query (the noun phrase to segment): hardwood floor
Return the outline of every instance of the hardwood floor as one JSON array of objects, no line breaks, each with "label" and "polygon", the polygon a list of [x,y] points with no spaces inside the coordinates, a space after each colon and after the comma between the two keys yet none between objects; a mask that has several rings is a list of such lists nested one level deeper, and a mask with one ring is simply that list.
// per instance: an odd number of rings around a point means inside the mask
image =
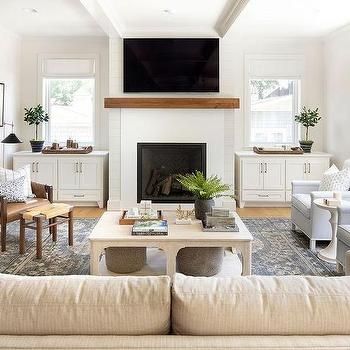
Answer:
[{"label": "hardwood floor", "polygon": [[[264,208],[261,207],[257,208],[242,208],[244,209],[237,208],[237,213],[242,217],[275,217],[290,218],[290,208]],[[95,207],[74,207],[74,217],[79,218],[93,218],[100,217],[107,209],[102,209]]]}]

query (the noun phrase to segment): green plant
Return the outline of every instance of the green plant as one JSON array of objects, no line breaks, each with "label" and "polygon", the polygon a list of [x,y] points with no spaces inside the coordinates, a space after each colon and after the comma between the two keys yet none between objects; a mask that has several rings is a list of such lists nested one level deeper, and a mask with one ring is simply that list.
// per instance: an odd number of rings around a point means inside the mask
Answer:
[{"label": "green plant", "polygon": [[196,198],[205,200],[212,199],[216,197],[220,197],[225,196],[233,197],[232,195],[224,194],[226,192],[230,190],[230,186],[223,183],[221,179],[217,175],[208,177],[210,178],[205,178],[204,174],[200,171],[196,171],[195,173],[183,175],[179,175],[176,177],[178,182],[185,188],[190,192],[193,193]]},{"label": "green plant", "polygon": [[36,107],[32,107],[28,109],[24,108],[25,112],[24,121],[28,123],[30,125],[35,125],[35,136],[34,140],[38,141],[38,127],[41,123],[46,122],[49,120],[49,115],[48,115],[40,104],[39,103]]},{"label": "green plant", "polygon": [[305,137],[305,141],[309,141],[309,127],[313,127],[318,123],[321,118],[321,116],[319,116],[319,109],[317,108],[313,110],[309,109],[308,109],[304,106],[300,114],[295,116],[295,121],[301,124],[306,128]]}]

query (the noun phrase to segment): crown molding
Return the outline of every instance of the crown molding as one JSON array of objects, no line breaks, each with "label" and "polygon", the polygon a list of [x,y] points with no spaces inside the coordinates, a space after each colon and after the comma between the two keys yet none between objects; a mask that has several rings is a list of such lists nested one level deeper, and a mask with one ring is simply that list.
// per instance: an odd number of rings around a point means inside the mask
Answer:
[{"label": "crown molding", "polygon": [[215,26],[215,30],[216,30],[219,36],[223,38],[236,20],[246,6],[248,4],[249,0],[232,0],[228,7],[225,8],[222,14],[219,18]]}]

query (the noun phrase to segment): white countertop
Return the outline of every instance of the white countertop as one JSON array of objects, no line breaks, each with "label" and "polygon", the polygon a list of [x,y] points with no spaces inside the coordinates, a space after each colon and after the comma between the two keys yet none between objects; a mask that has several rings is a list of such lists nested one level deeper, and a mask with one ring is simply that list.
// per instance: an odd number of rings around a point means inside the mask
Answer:
[{"label": "white countertop", "polygon": [[95,156],[93,157],[100,156],[105,156],[109,154],[109,152],[107,151],[93,151],[87,154],[44,154],[40,152],[22,151],[18,152],[14,152],[13,156],[23,156],[32,157],[36,156],[45,157],[90,157]]},{"label": "white countertop", "polygon": [[239,152],[235,152],[235,155],[239,157],[305,157],[309,158],[316,157],[325,157],[327,158],[332,157],[332,154],[321,152],[316,152],[300,154],[258,154],[253,151],[237,151]]}]

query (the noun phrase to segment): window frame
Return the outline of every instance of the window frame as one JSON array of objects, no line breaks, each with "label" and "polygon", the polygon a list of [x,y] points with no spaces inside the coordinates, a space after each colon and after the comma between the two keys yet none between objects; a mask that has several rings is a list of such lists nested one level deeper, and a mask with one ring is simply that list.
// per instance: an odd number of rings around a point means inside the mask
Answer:
[{"label": "window frame", "polygon": [[[96,146],[98,133],[97,129],[100,123],[97,117],[100,106],[98,97],[100,93],[99,80],[99,59],[98,55],[92,54],[79,55],[69,54],[47,54],[43,55],[39,55],[38,60],[38,97],[39,103],[43,105],[45,110],[48,107],[48,102],[45,97],[49,96],[45,90],[45,86],[44,79],[94,79],[93,109],[92,134],[93,140],[90,142],[80,142],[77,140],[81,146]],[[47,60],[55,60],[53,59],[82,60],[88,59],[92,60],[94,67],[94,72],[90,74],[74,74],[70,73],[64,74],[50,74],[46,73],[44,68]],[[45,141],[45,144],[50,144],[54,141],[51,140],[50,123],[50,119],[48,122],[42,124],[39,133]]]},{"label": "window frame", "polygon": [[250,81],[255,80],[290,80],[294,82],[293,87],[293,107],[292,114],[293,116],[299,113],[300,109],[301,99],[301,88],[302,80],[300,76],[282,76],[278,75],[274,76],[272,75],[252,76],[246,76],[245,83],[246,87],[245,88],[245,120],[245,146],[248,148],[252,148],[253,146],[274,147],[281,145],[285,145],[290,146],[298,145],[300,134],[300,127],[298,123],[294,122],[294,126],[292,131],[293,135],[293,140],[289,143],[285,143],[275,142],[277,143],[266,142],[252,143],[251,138],[251,96]]}]

